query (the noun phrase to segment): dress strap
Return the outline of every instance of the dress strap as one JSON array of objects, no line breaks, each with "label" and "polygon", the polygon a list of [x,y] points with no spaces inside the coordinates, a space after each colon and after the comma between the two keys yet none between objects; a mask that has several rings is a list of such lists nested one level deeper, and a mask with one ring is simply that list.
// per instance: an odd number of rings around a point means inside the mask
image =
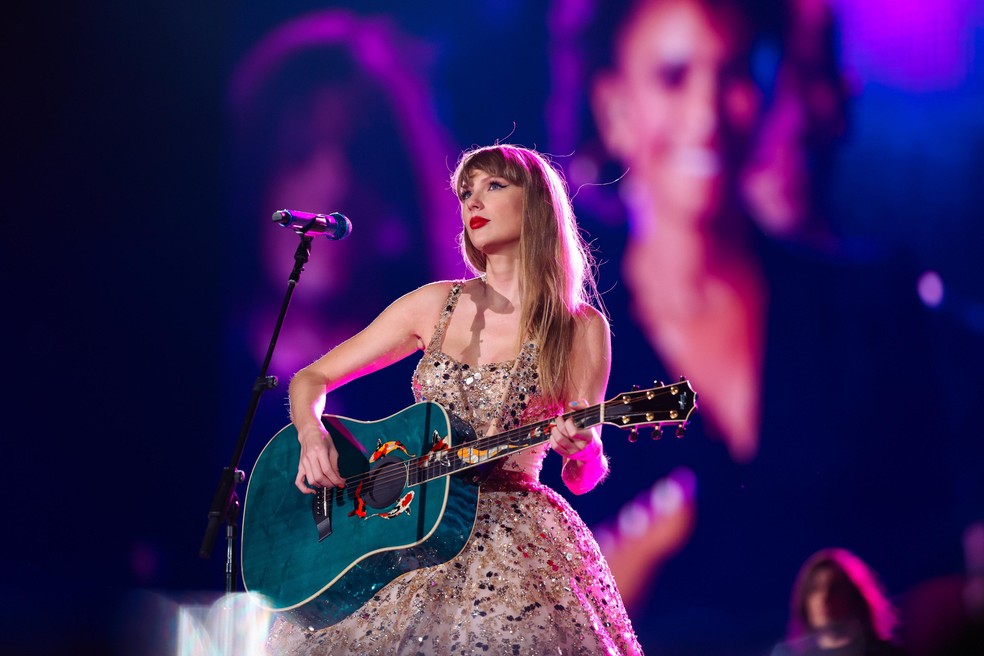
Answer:
[{"label": "dress strap", "polygon": [[443,310],[435,327],[435,329],[427,349],[428,352],[440,351],[443,341],[444,333],[460,296],[460,293],[464,286],[464,281],[455,281],[452,286],[447,299]]}]

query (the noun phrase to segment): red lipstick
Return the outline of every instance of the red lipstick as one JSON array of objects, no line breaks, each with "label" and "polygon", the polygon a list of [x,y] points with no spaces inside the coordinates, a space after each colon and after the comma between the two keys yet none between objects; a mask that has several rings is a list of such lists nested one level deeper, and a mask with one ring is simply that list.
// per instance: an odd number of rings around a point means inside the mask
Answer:
[{"label": "red lipstick", "polygon": [[472,230],[476,230],[480,228],[489,223],[489,220],[484,218],[480,216],[475,216],[470,219],[469,225]]}]

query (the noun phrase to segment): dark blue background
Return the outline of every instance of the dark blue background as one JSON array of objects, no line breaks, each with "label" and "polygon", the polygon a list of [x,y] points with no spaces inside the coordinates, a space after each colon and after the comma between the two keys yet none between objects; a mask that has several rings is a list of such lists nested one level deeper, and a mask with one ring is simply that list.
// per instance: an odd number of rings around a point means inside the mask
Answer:
[{"label": "dark blue background", "polygon": [[[230,317],[246,305],[279,303],[279,291],[258,300],[251,231],[239,232],[232,212],[226,82],[238,58],[275,24],[322,5],[310,4],[152,2],[14,9],[3,25],[3,197],[6,207],[2,265],[5,353],[11,356],[3,392],[2,547],[0,649],[39,653],[122,650],[128,590],[154,590],[182,601],[223,590],[223,540],[208,561],[197,557],[211,498],[235,440],[258,368]],[[981,342],[984,326],[979,258],[982,244],[982,83],[977,60],[967,81],[951,91],[918,94],[869,85],[853,107],[855,129],[842,153],[831,199],[843,231],[905,254],[914,271],[937,269],[947,284],[947,301],[940,310],[923,312],[930,348],[912,355],[912,371],[931,370],[933,377],[897,437],[898,455],[860,451],[864,459],[927,456],[921,476],[892,484],[930,489],[939,505],[920,509],[911,543],[885,545],[885,550],[932,554],[909,569],[897,558],[880,570],[889,589],[901,593],[928,577],[961,572],[960,529],[981,516]],[[547,140],[543,109],[548,87],[544,10],[512,1],[495,3],[372,3],[372,8],[433,45],[436,57],[432,80],[439,117],[461,147],[502,139],[542,147]],[[740,621],[744,608],[701,608],[700,599],[674,604],[676,593],[714,550],[684,552],[677,573],[669,565],[663,587],[636,623],[647,643],[686,652],[686,641],[702,635],[691,654],[710,646],[753,654],[781,635],[785,619],[785,595],[795,571],[771,571],[772,583],[784,596],[763,600],[754,627]],[[663,474],[677,461],[721,459],[716,447],[702,443],[699,421],[692,443],[636,444],[652,471],[610,480],[600,497],[577,500],[584,516],[594,523],[637,492],[639,481]],[[243,465],[246,470],[266,437],[286,422],[283,386],[264,397]],[[614,362],[612,392],[637,381],[638,369]],[[401,389],[385,402],[391,410],[406,405],[410,394]],[[622,436],[614,430],[605,436],[624,463]],[[615,324],[624,319],[625,307],[609,302]],[[702,631],[711,616],[719,633]],[[292,371],[272,371],[285,382]],[[397,280],[391,295],[406,291]],[[790,554],[796,564],[809,554]]]}]

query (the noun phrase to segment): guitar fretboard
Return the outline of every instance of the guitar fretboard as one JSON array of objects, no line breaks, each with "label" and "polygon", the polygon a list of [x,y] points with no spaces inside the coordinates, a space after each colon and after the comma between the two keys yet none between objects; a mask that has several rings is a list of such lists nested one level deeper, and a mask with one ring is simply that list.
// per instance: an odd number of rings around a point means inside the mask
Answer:
[{"label": "guitar fretboard", "polygon": [[[405,461],[409,485],[417,485],[444,476],[494,461],[508,456],[518,451],[538,445],[549,440],[554,418],[499,433],[454,446],[447,447],[444,443],[435,445],[429,453]],[[599,424],[603,415],[604,402],[594,406],[564,414],[563,418],[573,420],[575,424],[583,428]]]},{"label": "guitar fretboard", "polygon": [[[553,423],[557,417],[507,430],[497,434],[452,445],[450,435],[442,436],[435,429],[425,453],[398,462],[389,462],[379,474],[373,484],[403,482],[407,486],[417,485],[506,457],[521,450],[541,444],[549,439]],[[585,428],[602,423],[608,423],[623,428],[677,424],[685,425],[696,406],[696,396],[686,380],[681,379],[678,383],[642,390],[635,389],[593,406],[564,413],[561,417],[572,420],[578,427]],[[354,487],[373,476],[367,472],[346,479],[346,486]]]}]

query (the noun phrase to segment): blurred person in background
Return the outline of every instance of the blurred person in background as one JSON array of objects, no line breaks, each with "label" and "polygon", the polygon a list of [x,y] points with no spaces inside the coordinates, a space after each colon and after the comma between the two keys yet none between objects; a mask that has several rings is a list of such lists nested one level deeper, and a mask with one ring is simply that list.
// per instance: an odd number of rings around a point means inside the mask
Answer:
[{"label": "blurred person in background", "polygon": [[787,639],[773,650],[773,656],[904,656],[905,651],[892,641],[897,622],[896,611],[870,567],[850,551],[832,547],[818,552],[806,561],[796,579],[790,602],[790,621]]},{"label": "blurred person in background", "polygon": [[633,316],[669,368],[701,381],[702,416],[721,435],[734,459],[748,462],[756,453],[760,424],[759,407],[767,287],[755,252],[750,223],[739,202],[738,176],[756,124],[760,97],[747,65],[753,30],[737,4],[702,2],[695,0],[656,0],[633,3],[617,28],[611,68],[597,76],[592,96],[599,133],[609,152],[628,167],[621,191],[631,228],[622,261],[622,274],[632,299]]},{"label": "blurred person in background", "polygon": [[[890,547],[926,533],[923,520],[944,504],[942,487],[911,484],[937,469],[939,453],[900,444],[900,437],[912,434],[910,409],[935,386],[928,362],[922,313],[906,263],[880,248],[844,250],[821,223],[828,218],[815,199],[822,195],[821,167],[846,125],[845,95],[829,38],[832,18],[825,5],[782,4],[784,19],[763,24],[761,6],[733,0],[641,0],[596,4],[587,44],[596,61],[585,67],[598,141],[624,174],[616,184],[592,188],[610,168],[587,134],[585,151],[570,158],[571,178],[587,192],[597,221],[613,228],[601,237],[602,253],[621,262],[621,278],[601,280],[612,316],[617,375],[688,376],[699,394],[700,414],[684,440],[662,440],[651,465],[613,442],[612,465],[624,487],[604,490],[607,508],[618,508],[676,464],[690,468],[697,479],[696,522],[686,547],[673,543],[674,562],[660,567],[659,590],[646,590],[647,627],[679,613],[710,649],[747,636],[774,635],[774,603],[799,565],[796,555],[836,542],[876,555],[894,573],[916,578],[931,570],[935,552],[901,552]],[[771,80],[764,82],[755,63],[763,41],[780,42]],[[620,205],[594,201],[598,193],[618,188]],[[696,630],[718,624],[722,631]]]}]

